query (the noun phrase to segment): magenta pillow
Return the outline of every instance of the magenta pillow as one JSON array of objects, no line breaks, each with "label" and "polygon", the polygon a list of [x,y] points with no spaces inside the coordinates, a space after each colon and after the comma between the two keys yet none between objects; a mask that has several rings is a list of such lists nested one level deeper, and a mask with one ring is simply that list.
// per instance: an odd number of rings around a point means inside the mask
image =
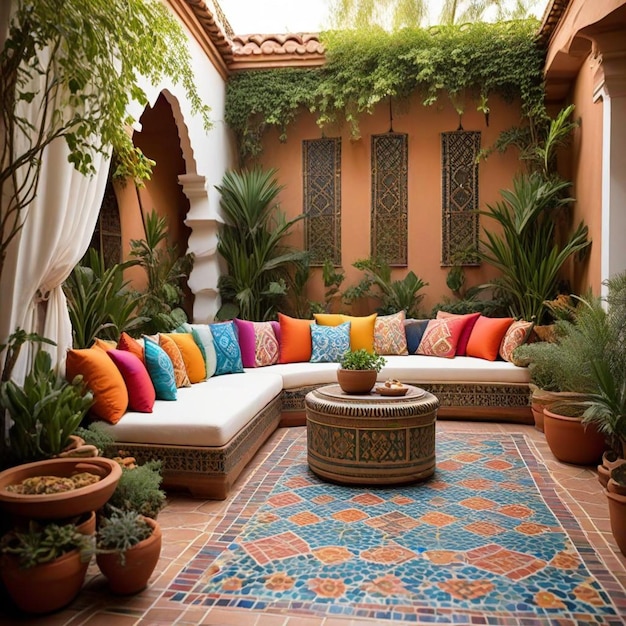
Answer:
[{"label": "magenta pillow", "polygon": [[442,311],[438,311],[437,315],[437,319],[454,318],[465,320],[465,324],[458,341],[456,349],[456,355],[465,356],[467,351],[467,347],[473,328],[481,314],[479,312],[468,314],[455,314]]},{"label": "magenta pillow", "polygon": [[144,364],[135,354],[124,350],[113,349],[106,352],[120,372],[128,390],[128,409],[134,411],[148,413],[152,412],[156,396],[155,389],[149,374]]},{"label": "magenta pillow", "polygon": [[275,322],[255,322],[244,320],[234,319],[237,330],[239,344],[241,352],[243,367],[248,368],[261,367],[278,363],[279,355],[279,340],[276,333],[276,326],[280,326]]}]

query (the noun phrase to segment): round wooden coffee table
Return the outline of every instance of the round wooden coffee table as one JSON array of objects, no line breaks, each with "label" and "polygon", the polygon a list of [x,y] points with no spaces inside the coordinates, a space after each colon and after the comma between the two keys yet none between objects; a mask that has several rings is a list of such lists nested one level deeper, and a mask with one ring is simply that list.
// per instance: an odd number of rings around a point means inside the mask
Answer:
[{"label": "round wooden coffee table", "polygon": [[307,426],[308,463],[312,471],[322,478],[339,483],[376,485],[401,484],[424,480],[433,475],[435,468],[435,423],[439,401],[435,396],[417,387],[409,386],[406,396],[382,396],[374,391],[364,395],[345,394],[338,385],[328,385],[309,392],[305,399]]}]

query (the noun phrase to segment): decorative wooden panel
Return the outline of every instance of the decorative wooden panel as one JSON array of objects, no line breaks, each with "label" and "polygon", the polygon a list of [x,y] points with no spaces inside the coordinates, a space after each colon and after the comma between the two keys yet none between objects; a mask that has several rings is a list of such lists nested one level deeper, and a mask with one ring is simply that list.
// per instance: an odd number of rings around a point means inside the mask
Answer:
[{"label": "decorative wooden panel", "polygon": [[371,255],[378,258],[392,266],[407,266],[408,214],[408,134],[390,132],[385,134],[372,136],[371,164],[372,178],[371,237]]},{"label": "decorative wooden panel", "polygon": [[105,263],[105,267],[109,268],[122,261],[122,248],[121,229],[119,209],[113,186],[110,178],[108,179],[98,219],[90,245],[92,247],[101,252]]},{"label": "decorative wooden panel", "polygon": [[479,217],[477,212],[479,204],[478,164],[476,160],[480,148],[481,132],[458,130],[441,134],[442,162],[442,265],[479,265],[477,253],[479,238]]},{"label": "decorative wooden panel", "polygon": [[337,137],[303,141],[303,159],[304,211],[307,217],[305,221],[306,249],[310,252],[310,265],[322,265],[326,259],[330,259],[334,265],[341,265],[341,140]]}]

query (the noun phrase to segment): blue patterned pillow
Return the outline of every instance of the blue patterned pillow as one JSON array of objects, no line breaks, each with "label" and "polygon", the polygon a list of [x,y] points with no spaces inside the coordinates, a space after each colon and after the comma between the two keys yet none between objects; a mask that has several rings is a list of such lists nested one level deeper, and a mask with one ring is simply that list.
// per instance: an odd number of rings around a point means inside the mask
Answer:
[{"label": "blue patterned pillow", "polygon": [[164,350],[155,342],[147,337],[144,337],[144,352],[145,364],[155,389],[157,399],[162,400],[177,400],[177,390],[173,365],[171,360]]},{"label": "blue patterned pillow", "polygon": [[315,324],[311,324],[312,350],[311,362],[339,362],[344,353],[350,350],[350,322],[345,322],[334,327]]},{"label": "blue patterned pillow", "polygon": [[213,338],[217,361],[215,375],[244,372],[241,353],[236,329],[233,321],[226,322],[210,324],[210,328]]},{"label": "blue patterned pillow", "polygon": [[406,319],[404,322],[408,353],[411,354],[416,354],[429,321],[428,319],[423,320],[413,319]]}]

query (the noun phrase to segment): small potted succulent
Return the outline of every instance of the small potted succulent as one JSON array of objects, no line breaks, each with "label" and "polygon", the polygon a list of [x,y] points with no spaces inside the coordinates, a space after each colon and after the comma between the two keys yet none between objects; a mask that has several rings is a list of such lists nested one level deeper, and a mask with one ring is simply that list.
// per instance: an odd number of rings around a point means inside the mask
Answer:
[{"label": "small potted succulent", "polygon": [[386,363],[386,359],[375,353],[371,353],[364,349],[349,350],[342,356],[337,374],[337,379],[341,388],[345,393],[352,394],[365,394],[369,393],[376,383],[377,375]]}]

